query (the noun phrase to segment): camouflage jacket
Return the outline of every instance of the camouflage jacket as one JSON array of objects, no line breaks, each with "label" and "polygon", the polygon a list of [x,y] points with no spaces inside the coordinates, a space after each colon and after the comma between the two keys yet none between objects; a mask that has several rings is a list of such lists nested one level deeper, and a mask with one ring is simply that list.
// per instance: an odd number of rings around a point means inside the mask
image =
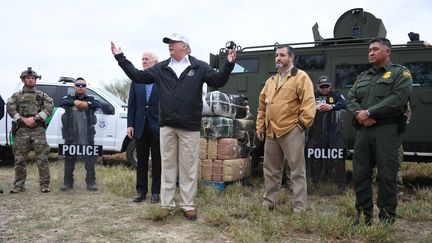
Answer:
[{"label": "camouflage jacket", "polygon": [[38,89],[29,90],[24,87],[21,91],[14,93],[7,101],[7,111],[10,116],[17,122],[21,117],[35,117],[36,120],[40,120],[45,121],[51,113],[53,109],[53,99],[44,92],[37,90]]}]

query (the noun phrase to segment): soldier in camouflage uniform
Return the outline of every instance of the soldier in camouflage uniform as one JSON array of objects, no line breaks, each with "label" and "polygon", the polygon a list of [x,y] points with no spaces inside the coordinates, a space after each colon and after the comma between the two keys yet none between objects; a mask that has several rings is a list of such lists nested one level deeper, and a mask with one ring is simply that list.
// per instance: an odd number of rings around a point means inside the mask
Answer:
[{"label": "soldier in camouflage uniform", "polygon": [[42,78],[30,67],[21,73],[20,77],[24,85],[22,90],[13,94],[7,101],[7,111],[17,125],[14,130],[15,134],[14,157],[15,155],[15,175],[14,188],[10,189],[10,193],[16,193],[25,191],[26,173],[26,166],[29,152],[33,146],[35,152],[36,162],[38,166],[39,174],[39,182],[41,192],[49,192],[50,174],[49,170],[48,157],[50,149],[46,141],[45,128],[45,121],[51,113],[53,109],[53,99],[43,92],[35,89],[36,80]]},{"label": "soldier in camouflage uniform", "polygon": [[359,223],[362,213],[368,226],[372,224],[373,211],[372,180],[373,169],[376,165],[379,180],[377,204],[379,209],[379,218],[381,222],[393,224],[395,220],[397,203],[397,191],[396,180],[399,167],[398,153],[401,143],[401,133],[405,130],[406,120],[404,113],[412,88],[413,81],[409,70],[403,66],[394,64],[390,62],[391,46],[390,41],[384,38],[375,38],[369,42],[369,61],[374,67],[360,74],[348,94],[348,109],[355,115],[354,124],[356,131],[353,160],[353,179],[356,196],[356,205],[357,212],[355,223]]}]

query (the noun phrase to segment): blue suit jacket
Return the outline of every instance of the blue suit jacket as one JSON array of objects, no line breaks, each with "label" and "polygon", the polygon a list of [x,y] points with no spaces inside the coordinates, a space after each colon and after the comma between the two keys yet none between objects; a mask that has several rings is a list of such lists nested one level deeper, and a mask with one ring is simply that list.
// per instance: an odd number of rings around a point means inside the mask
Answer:
[{"label": "blue suit jacket", "polygon": [[156,85],[153,85],[151,94],[148,103],[146,97],[146,89],[145,84],[141,84],[132,82],[129,93],[128,103],[127,126],[135,128],[135,138],[137,139],[141,138],[143,133],[146,122],[147,122],[154,136],[159,137],[159,91]]}]

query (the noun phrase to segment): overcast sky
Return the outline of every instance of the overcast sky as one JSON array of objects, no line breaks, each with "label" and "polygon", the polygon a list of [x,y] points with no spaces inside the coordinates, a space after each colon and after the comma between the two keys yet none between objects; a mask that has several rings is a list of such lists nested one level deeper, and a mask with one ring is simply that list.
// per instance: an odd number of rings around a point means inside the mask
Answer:
[{"label": "overcast sky", "polygon": [[409,31],[419,32],[422,40],[432,41],[431,25],[432,21],[432,0],[380,0],[337,1],[333,0],[320,1],[256,0],[195,0],[170,1],[124,0],[0,0],[0,44],[2,60],[0,65],[1,83],[0,94],[7,99],[11,91],[20,87],[19,73],[30,66],[41,75],[43,81],[57,81],[60,76],[83,77],[90,83],[108,83],[127,78],[117,64],[110,51],[110,40],[121,46],[127,58],[140,68],[143,50],[154,50],[162,60],[168,58],[167,45],[162,43],[162,38],[174,32],[182,33],[189,38],[193,56],[208,62],[209,53],[217,53],[230,39],[242,46],[267,45],[277,42],[282,43],[313,42],[312,27],[317,21],[321,35],[325,38],[332,38],[334,25],[338,18],[347,11],[354,8],[362,8],[382,20],[387,30],[387,37],[395,44],[407,43]]}]

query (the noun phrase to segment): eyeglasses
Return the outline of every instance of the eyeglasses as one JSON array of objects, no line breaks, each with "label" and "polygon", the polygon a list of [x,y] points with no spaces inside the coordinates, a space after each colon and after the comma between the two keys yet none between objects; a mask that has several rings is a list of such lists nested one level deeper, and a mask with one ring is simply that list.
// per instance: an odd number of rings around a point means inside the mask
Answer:
[{"label": "eyeglasses", "polygon": [[80,88],[85,88],[86,86],[86,84],[81,83],[77,83],[76,82],[75,87]]},{"label": "eyeglasses", "polygon": [[322,89],[326,89],[330,87],[330,85],[328,84],[323,84],[325,85],[320,85],[319,88]]}]

